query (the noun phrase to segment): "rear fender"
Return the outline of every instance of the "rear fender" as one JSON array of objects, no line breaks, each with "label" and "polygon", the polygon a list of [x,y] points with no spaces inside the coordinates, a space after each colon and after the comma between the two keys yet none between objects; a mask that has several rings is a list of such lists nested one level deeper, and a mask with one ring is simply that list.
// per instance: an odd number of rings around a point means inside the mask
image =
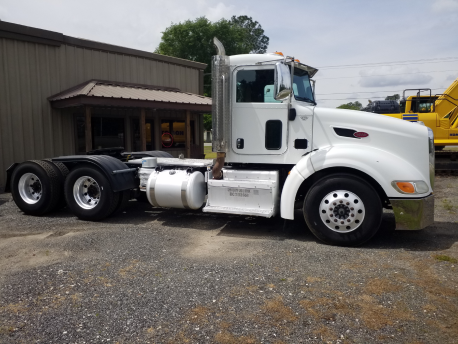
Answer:
[{"label": "rear fender", "polygon": [[[136,172],[131,169],[124,163],[114,157],[103,155],[79,155],[75,156],[66,156],[54,158],[51,160],[54,162],[60,162],[65,164],[69,169],[73,169],[82,163],[87,163],[96,166],[107,178],[114,192],[117,192],[125,190],[133,189],[139,186],[136,180]],[[113,173],[113,171],[120,171],[125,169],[127,173]]]},{"label": "rear fender", "polygon": [[4,191],[7,192],[11,192],[11,177],[15,169],[19,164],[18,163],[14,163],[6,170],[7,174],[5,189]]}]

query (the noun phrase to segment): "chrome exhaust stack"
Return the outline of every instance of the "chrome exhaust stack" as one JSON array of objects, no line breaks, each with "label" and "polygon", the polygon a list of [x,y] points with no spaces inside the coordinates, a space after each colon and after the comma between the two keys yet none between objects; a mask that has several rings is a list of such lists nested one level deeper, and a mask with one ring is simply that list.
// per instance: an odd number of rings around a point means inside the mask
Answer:
[{"label": "chrome exhaust stack", "polygon": [[212,172],[214,179],[222,179],[222,169],[224,165],[226,153],[230,147],[230,86],[229,78],[230,76],[230,65],[229,58],[226,54],[223,44],[214,36],[214,41],[217,51],[217,55],[213,56],[212,63],[212,144],[212,151],[217,153],[217,161],[213,168]]}]

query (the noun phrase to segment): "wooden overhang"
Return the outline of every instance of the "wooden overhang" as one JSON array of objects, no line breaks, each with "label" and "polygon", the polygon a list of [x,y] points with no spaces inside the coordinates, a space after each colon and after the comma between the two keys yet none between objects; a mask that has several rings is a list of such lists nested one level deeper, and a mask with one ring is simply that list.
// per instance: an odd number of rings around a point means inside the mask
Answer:
[{"label": "wooden overhang", "polygon": [[211,98],[195,94],[183,92],[176,88],[118,82],[98,80],[90,80],[86,82],[59,93],[48,98],[53,108],[64,108],[80,106],[97,106],[110,107],[167,109],[180,110],[186,110],[196,112],[211,112],[212,102]]}]

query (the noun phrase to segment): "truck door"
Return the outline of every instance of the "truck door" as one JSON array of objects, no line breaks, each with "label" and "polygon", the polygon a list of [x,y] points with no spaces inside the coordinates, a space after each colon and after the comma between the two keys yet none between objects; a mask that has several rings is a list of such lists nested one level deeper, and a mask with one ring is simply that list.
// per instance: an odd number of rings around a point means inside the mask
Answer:
[{"label": "truck door", "polygon": [[270,65],[264,66],[242,66],[235,69],[233,73],[232,94],[232,111],[231,146],[233,151],[238,154],[255,155],[277,155],[285,153],[287,149],[287,103],[276,101],[273,97],[274,73],[274,66]]}]

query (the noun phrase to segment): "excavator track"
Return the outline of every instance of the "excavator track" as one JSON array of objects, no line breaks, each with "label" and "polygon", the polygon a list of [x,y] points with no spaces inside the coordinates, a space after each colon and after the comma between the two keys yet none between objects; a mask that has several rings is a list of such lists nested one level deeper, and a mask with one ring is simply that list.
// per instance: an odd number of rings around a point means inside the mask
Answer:
[{"label": "excavator track", "polygon": [[435,175],[447,175],[458,176],[458,151],[435,151]]}]

